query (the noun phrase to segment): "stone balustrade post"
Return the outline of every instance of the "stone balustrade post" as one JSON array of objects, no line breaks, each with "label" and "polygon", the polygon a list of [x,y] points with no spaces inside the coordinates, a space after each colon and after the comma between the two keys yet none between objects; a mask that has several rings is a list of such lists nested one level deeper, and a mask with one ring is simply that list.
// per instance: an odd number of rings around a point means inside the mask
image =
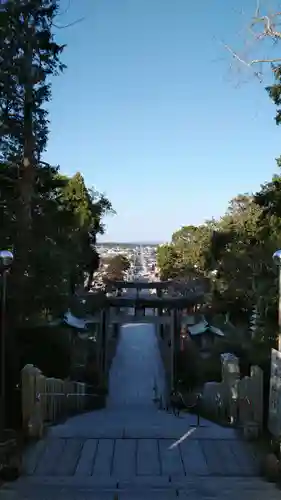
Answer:
[{"label": "stone balustrade post", "polygon": [[239,422],[243,427],[248,424],[252,420],[251,413],[252,409],[251,408],[251,399],[249,398],[249,394],[251,383],[250,377],[243,377],[238,384],[238,410]]},{"label": "stone balustrade post", "polygon": [[22,401],[22,413],[23,429],[27,432],[30,419],[33,413],[36,399],[36,387],[35,380],[36,368],[31,364],[29,364],[24,366],[21,372]]},{"label": "stone balustrade post", "polygon": [[39,369],[39,373],[36,375],[35,380],[35,388],[36,392],[40,397],[40,402],[41,414],[43,422],[46,420],[46,377],[42,374],[40,370]]},{"label": "stone balustrade post", "polygon": [[34,402],[32,412],[29,419],[28,426],[28,433],[29,437],[32,437],[38,439],[42,438],[43,432],[43,422],[41,402],[41,394],[44,387],[44,382],[42,388],[42,377],[44,378],[41,371],[37,367],[33,367],[34,389]]},{"label": "stone balustrade post", "polygon": [[231,423],[233,423],[237,420],[238,410],[238,385],[240,378],[240,374],[239,359],[232,354],[225,354],[221,355],[222,367],[222,379],[225,386],[226,391],[228,414]]},{"label": "stone balustrade post", "polygon": [[257,366],[251,366],[251,396],[252,404],[253,418],[254,422],[258,425],[260,432],[263,428],[263,372],[261,368]]},{"label": "stone balustrade post", "polygon": [[107,330],[109,323],[109,310],[105,307],[101,312],[101,372],[103,376],[106,374],[107,362],[107,352],[108,334]]}]

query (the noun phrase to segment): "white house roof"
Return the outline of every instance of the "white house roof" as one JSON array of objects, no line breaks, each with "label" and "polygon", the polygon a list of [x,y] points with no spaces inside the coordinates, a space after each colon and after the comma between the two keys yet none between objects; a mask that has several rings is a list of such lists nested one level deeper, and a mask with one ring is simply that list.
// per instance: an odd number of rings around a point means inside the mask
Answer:
[{"label": "white house roof", "polygon": [[221,336],[222,336],[223,338],[224,334],[219,328],[213,326],[209,326],[209,330],[216,335]]},{"label": "white house roof", "polygon": [[66,324],[70,326],[79,329],[83,329],[83,331],[86,327],[86,322],[84,319],[78,318],[73,315],[69,309],[65,314],[64,316],[64,320]]},{"label": "white house roof", "polygon": [[193,336],[202,334],[208,331],[218,336],[224,337],[224,333],[219,329],[213,326],[209,325],[209,323],[205,320],[201,321],[201,322],[191,326],[188,326],[189,333]]},{"label": "white house roof", "polygon": [[201,321],[201,322],[194,325],[188,327],[189,333],[192,335],[197,335],[202,334],[207,331],[207,330],[209,327],[208,322],[205,320]]}]

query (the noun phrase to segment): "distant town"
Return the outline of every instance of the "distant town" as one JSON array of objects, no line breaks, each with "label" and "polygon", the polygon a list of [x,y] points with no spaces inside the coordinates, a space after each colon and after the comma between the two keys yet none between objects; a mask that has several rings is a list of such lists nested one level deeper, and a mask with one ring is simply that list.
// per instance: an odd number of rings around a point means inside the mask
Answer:
[{"label": "distant town", "polygon": [[128,259],[131,265],[129,269],[125,272],[124,277],[125,280],[146,280],[151,281],[158,280],[159,276],[156,261],[156,252],[158,244],[119,243],[101,243],[96,246],[100,256],[101,262],[99,269],[94,276],[93,288],[98,288],[103,286],[105,276],[107,275],[108,265],[108,260],[118,255],[123,255]]}]

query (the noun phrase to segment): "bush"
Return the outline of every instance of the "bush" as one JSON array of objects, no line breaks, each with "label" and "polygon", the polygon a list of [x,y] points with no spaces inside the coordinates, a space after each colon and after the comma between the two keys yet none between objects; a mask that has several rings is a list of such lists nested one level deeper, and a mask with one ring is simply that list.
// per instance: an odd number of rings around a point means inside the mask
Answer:
[{"label": "bush", "polygon": [[216,382],[220,382],[221,380],[221,361],[219,356],[214,355],[210,357],[202,360],[201,365],[203,383],[214,381]]},{"label": "bush", "polygon": [[61,326],[39,326],[37,327],[27,327],[18,331],[16,336],[20,361],[20,369],[26,364],[32,364],[36,366],[42,371],[45,376],[59,378],[67,378],[70,372],[72,347],[71,338],[71,333],[67,327]]},{"label": "bush", "polygon": [[103,308],[106,303],[106,296],[105,292],[101,290],[102,291],[96,291],[89,293],[88,292],[82,293],[77,296],[73,296],[70,303],[70,308],[73,315],[79,317],[84,318],[88,315],[92,315]]}]

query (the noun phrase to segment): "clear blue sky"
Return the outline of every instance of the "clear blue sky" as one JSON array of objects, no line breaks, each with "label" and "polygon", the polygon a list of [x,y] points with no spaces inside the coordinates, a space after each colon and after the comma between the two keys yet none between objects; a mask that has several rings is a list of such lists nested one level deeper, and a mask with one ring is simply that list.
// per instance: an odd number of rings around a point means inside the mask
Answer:
[{"label": "clear blue sky", "polygon": [[[237,34],[254,9],[255,0],[189,0],[72,0],[69,11],[57,20],[63,24],[85,17],[83,21],[58,32],[57,41],[68,44],[62,58],[68,67],[63,76],[57,77],[53,85],[53,100],[50,106],[51,131],[46,160],[61,166],[63,173],[72,174],[79,170],[83,173],[87,184],[105,192],[118,214],[106,220],[108,230],[103,240],[136,241],[168,241],[173,231],[186,224],[198,224],[213,216],[218,217],[223,214],[230,199],[239,193],[255,190],[276,171],[275,159],[281,152],[281,131],[273,120],[275,110],[262,86],[247,73],[229,72],[230,58],[218,40],[224,40],[234,45],[241,42]],[[247,10],[242,18],[235,8],[247,4]],[[248,77],[248,83],[236,86]]]}]

